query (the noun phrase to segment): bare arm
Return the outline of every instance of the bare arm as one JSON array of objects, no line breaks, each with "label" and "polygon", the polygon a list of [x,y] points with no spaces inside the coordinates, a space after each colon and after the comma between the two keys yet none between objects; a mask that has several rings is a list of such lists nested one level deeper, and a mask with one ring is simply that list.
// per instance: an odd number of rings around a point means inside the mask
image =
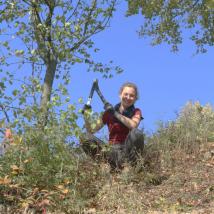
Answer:
[{"label": "bare arm", "polygon": [[131,129],[137,128],[138,127],[141,120],[141,115],[135,115],[131,118],[126,117],[121,114],[117,112],[116,113],[115,111],[114,116],[128,128]]}]

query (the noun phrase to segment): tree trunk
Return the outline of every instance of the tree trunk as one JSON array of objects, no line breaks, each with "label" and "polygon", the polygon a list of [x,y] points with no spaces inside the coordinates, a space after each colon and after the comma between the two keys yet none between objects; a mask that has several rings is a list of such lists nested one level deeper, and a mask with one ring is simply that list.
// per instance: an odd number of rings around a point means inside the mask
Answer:
[{"label": "tree trunk", "polygon": [[53,85],[56,69],[57,63],[57,61],[53,59],[52,60],[48,60],[47,67],[45,75],[43,89],[42,93],[41,102],[40,106],[42,113],[40,124],[43,128],[47,123],[48,115],[48,105],[47,105],[51,98],[52,87]]}]

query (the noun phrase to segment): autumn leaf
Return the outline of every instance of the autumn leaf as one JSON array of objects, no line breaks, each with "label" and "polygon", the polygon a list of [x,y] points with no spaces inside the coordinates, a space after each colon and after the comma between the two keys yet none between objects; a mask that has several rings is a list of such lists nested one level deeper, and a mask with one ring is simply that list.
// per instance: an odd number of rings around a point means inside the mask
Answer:
[{"label": "autumn leaf", "polygon": [[25,164],[30,162],[34,159],[32,158],[28,158],[30,159],[26,159],[23,161]]},{"label": "autumn leaf", "polygon": [[7,185],[11,183],[11,179],[8,178],[8,176],[3,177],[5,178],[0,178],[0,185]]},{"label": "autumn leaf", "polygon": [[10,165],[11,169],[15,171],[19,171],[21,169],[16,165],[11,165],[11,167]]},{"label": "autumn leaf", "polygon": [[61,190],[65,188],[63,185],[58,185],[55,187],[59,190]]},{"label": "autumn leaf", "polygon": [[10,172],[14,175],[17,175],[18,174],[22,171],[24,170],[22,169],[16,165],[11,165],[10,167],[12,170],[12,172]]},{"label": "autumn leaf", "polygon": [[69,189],[65,188],[65,186],[63,185],[57,185],[56,187],[61,193],[66,194],[69,192]]},{"label": "autumn leaf", "polygon": [[26,208],[29,207],[29,202],[23,202],[21,205],[22,208]]},{"label": "autumn leaf", "polygon": [[20,186],[20,184],[12,184],[8,186],[11,188],[19,188]]},{"label": "autumn leaf", "polygon": [[68,194],[69,190],[70,189],[64,189],[60,191],[64,194]]},{"label": "autumn leaf", "polygon": [[64,181],[64,185],[65,183],[67,185],[71,183],[72,182],[68,179],[64,179],[63,183]]},{"label": "autumn leaf", "polygon": [[41,191],[41,192],[46,193],[50,192],[49,191],[44,189],[42,190]]}]

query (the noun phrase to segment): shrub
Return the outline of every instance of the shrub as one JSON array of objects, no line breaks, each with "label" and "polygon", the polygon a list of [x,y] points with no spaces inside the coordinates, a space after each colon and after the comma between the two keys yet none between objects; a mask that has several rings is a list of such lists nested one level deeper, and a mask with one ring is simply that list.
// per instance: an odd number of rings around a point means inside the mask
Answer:
[{"label": "shrub", "polygon": [[73,144],[69,144],[68,141],[59,128],[61,126],[55,127],[53,125],[52,129],[40,130],[35,128],[29,127],[22,136],[23,138],[21,143],[12,145],[8,149],[6,153],[0,159],[0,191],[1,199],[0,203],[7,205],[10,204],[15,210],[14,212],[32,208],[40,210],[46,208],[53,210],[66,211],[71,213],[75,212],[79,213],[83,208],[87,202],[99,189],[99,182],[98,182],[100,174],[98,165],[85,157],[82,153],[80,149],[76,148]]},{"label": "shrub", "polygon": [[[173,164],[173,158],[182,150],[188,153],[196,152],[198,150],[200,143],[205,142],[213,136],[214,130],[214,112],[212,106],[209,104],[203,106],[198,102],[193,103],[189,101],[181,110],[178,114],[175,121],[164,122],[160,122],[158,127],[157,132],[147,139],[148,143],[145,149],[147,148],[151,149],[149,151],[150,155],[158,150],[161,155],[159,161],[153,157],[155,164],[162,161],[162,165],[166,164],[168,166]],[[150,157],[150,161],[152,161]]]}]

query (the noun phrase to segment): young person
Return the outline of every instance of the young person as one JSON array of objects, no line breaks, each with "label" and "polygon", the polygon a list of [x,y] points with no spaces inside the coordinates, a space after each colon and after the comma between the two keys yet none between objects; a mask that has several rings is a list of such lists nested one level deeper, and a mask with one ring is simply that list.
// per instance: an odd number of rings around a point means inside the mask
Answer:
[{"label": "young person", "polygon": [[93,126],[90,122],[88,114],[86,109],[84,112],[85,127],[87,132],[81,139],[82,147],[85,152],[91,156],[96,159],[102,155],[102,145],[105,143],[93,135],[105,125],[108,125],[109,137],[110,151],[105,153],[105,157],[109,163],[112,170],[118,169],[122,169],[124,161],[128,161],[133,165],[136,163],[138,156],[142,151],[144,146],[144,137],[143,132],[137,129],[143,117],[140,109],[135,107],[134,105],[139,96],[137,86],[133,83],[127,82],[122,85],[119,92],[120,102],[113,107],[111,104],[107,103],[104,107],[105,111]]}]

